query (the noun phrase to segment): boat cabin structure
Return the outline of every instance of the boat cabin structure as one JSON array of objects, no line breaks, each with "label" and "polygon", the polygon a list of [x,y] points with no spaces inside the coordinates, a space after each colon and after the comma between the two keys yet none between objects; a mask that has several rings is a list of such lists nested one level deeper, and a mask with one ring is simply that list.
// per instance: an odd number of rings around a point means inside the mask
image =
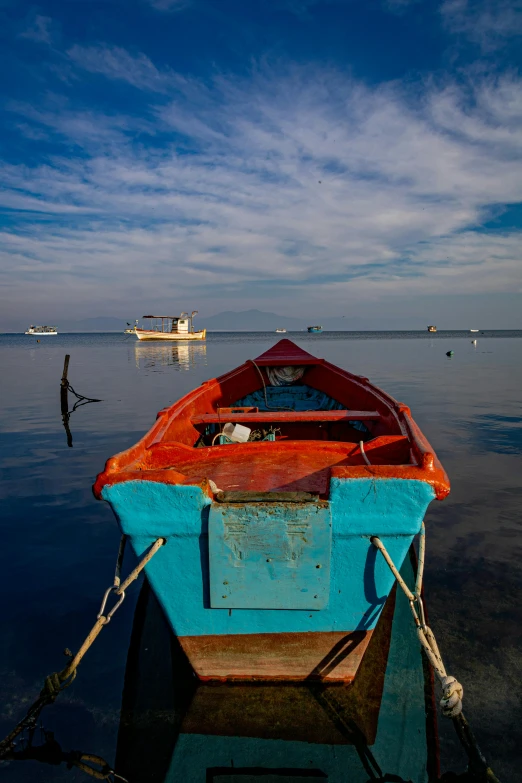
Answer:
[{"label": "boat cabin structure", "polygon": [[39,335],[37,336],[46,335],[58,335],[57,328],[54,326],[35,326],[31,325],[25,333],[27,335]]},{"label": "boat cabin structure", "polygon": [[143,328],[136,326],[133,331],[140,340],[202,340],[206,339],[206,330],[201,330],[197,331],[194,329],[193,320],[198,311],[192,311],[190,315],[183,311],[180,316],[170,316],[144,315],[142,318],[148,322],[147,328]]}]

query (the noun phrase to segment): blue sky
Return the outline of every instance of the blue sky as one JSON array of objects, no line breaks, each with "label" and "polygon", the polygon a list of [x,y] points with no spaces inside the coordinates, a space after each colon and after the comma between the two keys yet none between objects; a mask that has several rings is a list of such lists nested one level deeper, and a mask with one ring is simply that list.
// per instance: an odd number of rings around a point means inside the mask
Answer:
[{"label": "blue sky", "polygon": [[203,314],[255,308],[296,315],[367,317],[368,328],[441,326],[522,327],[522,97],[521,62],[522,0],[89,0],[50,0],[34,3],[0,0],[0,65],[2,72],[0,155],[0,283],[2,287],[0,326],[102,315],[136,317],[149,310],[176,311],[196,308]]}]

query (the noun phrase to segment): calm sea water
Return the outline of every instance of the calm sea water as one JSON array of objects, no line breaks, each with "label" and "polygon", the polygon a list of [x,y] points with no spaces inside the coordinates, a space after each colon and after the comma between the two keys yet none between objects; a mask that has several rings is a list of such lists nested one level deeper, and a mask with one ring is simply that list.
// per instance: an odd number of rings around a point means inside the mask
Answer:
[{"label": "calm sea water", "polygon": [[[93,499],[90,485],[108,457],[134,443],[153,423],[156,412],[204,381],[264,352],[279,336],[266,333],[212,333],[205,345],[139,344],[135,338],[117,334],[65,334],[37,339],[23,335],[0,335],[0,437],[2,554],[1,558],[0,735],[6,734],[41,688],[44,676],[64,666],[63,648],[76,648],[96,618],[102,593],[111,583],[120,534],[108,506]],[[453,486],[447,501],[432,504],[427,515],[426,595],[431,624],[437,633],[448,668],[464,685],[466,714],[485,753],[503,782],[520,780],[522,707],[522,410],[522,332],[359,333],[287,334],[304,348],[358,374],[362,374],[411,407],[416,420],[443,461]],[[45,714],[45,727],[54,730],[64,749],[79,748],[114,760],[125,666],[137,593],[136,587],[85,659],[75,683]],[[80,771],[28,762],[3,763],[3,778],[10,781],[84,780]],[[79,393],[104,400],[78,408],[69,419],[73,448],[68,447],[60,412],[59,387],[65,353],[70,353],[69,381]],[[465,762],[450,725],[441,724],[442,769],[464,770]]]}]

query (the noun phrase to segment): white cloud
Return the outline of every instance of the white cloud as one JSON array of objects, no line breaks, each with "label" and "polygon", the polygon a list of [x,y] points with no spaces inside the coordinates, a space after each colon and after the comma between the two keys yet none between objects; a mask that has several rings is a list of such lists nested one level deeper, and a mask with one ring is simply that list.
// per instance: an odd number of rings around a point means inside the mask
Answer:
[{"label": "white cloud", "polygon": [[179,11],[183,9],[189,5],[193,0],[144,0],[155,9],[159,11],[168,12]]},{"label": "white cloud", "polygon": [[[47,107],[12,106],[25,122],[68,144],[66,153],[38,166],[3,166],[0,204],[20,214],[2,238],[4,269],[11,258],[9,280],[16,283],[12,302],[26,297],[31,284],[42,298],[59,284],[85,303],[96,288],[97,301],[109,301],[116,291],[123,302],[135,297],[160,304],[187,298],[217,302],[216,310],[261,296],[282,299],[288,312],[298,312],[306,296],[330,309],[383,296],[521,291],[522,232],[473,231],[496,205],[522,203],[522,81],[516,78],[482,79],[466,85],[430,85],[414,96],[396,84],[368,87],[332,70],[321,71],[315,67],[279,72],[265,70],[242,82],[219,75],[211,86],[170,77],[180,88],[148,107],[148,118],[100,115],[75,110],[55,99]],[[166,73],[144,57],[120,52],[135,83],[143,87]],[[121,80],[121,68],[112,65],[102,72],[113,81]],[[71,156],[71,142],[83,152]]]},{"label": "white cloud", "polygon": [[[312,10],[318,6],[335,5],[352,9],[357,0],[274,0],[276,8],[288,11],[305,21],[309,21],[313,19]],[[405,11],[408,7],[423,1],[421,0],[380,0],[381,5],[384,10],[390,11],[395,13]]]},{"label": "white cloud", "polygon": [[169,90],[174,84],[184,81],[179,78],[169,69],[159,70],[145,54],[134,55],[119,47],[74,45],[67,52],[70,59],[74,64],[87,71],[105,76],[109,78],[124,81],[138,88],[161,93]]},{"label": "white cloud", "polygon": [[51,44],[52,40],[52,18],[40,15],[35,15],[31,23],[27,29],[19,35],[21,37],[26,38],[35,42]]},{"label": "white cloud", "polygon": [[411,6],[415,5],[424,0],[384,0],[384,7],[394,12],[402,12],[406,10]]},{"label": "white cloud", "polygon": [[445,23],[451,32],[462,35],[479,46],[485,52],[491,52],[503,46],[508,40],[518,37],[522,34],[522,0],[444,0],[441,7],[441,12]]}]

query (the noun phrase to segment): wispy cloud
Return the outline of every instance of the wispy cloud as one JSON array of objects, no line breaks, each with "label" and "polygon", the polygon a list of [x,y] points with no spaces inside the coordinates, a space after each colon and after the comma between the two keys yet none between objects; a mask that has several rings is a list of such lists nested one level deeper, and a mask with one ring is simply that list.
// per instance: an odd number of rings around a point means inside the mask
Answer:
[{"label": "wispy cloud", "polygon": [[514,76],[411,88],[394,84],[369,87],[330,68],[259,69],[251,78],[216,77],[212,85],[184,80],[142,56],[118,50],[118,59],[79,55],[74,61],[117,84],[123,77],[120,62],[127,62],[128,81],[143,90],[149,101],[146,118],[85,112],[56,101],[44,107],[11,106],[24,122],[66,144],[64,153],[36,166],[3,166],[0,202],[14,216],[2,239],[5,266],[11,260],[10,280],[18,281],[12,301],[27,295],[27,281],[38,282],[39,296],[59,284],[72,288],[79,280],[84,301],[96,287],[98,300],[109,300],[116,288],[124,301],[136,296],[160,304],[186,297],[229,304],[280,298],[291,312],[292,293],[312,297],[329,309],[382,296],[521,290],[522,245],[520,232],[475,232],[497,205],[522,202],[522,81]]},{"label": "wispy cloud", "polygon": [[383,0],[384,7],[394,12],[400,13],[406,11],[410,7],[419,3],[424,0]]},{"label": "wispy cloud", "polygon": [[192,0],[145,0],[150,6],[159,11],[168,12],[172,12],[179,11],[191,4]]},{"label": "wispy cloud", "polygon": [[67,55],[74,64],[87,71],[105,76],[110,79],[120,80],[128,83],[140,89],[162,93],[166,91],[176,82],[181,80],[168,68],[162,70],[158,69],[146,55],[142,54],[133,55],[121,47],[99,46],[85,46],[75,45],[68,50]]},{"label": "wispy cloud", "polygon": [[463,35],[469,40],[480,46],[483,52],[491,52],[502,46],[508,41],[518,37],[522,34],[522,0],[444,0],[441,7],[441,12],[446,25],[451,32]]},{"label": "wispy cloud", "polygon": [[35,15],[28,27],[19,36],[39,43],[51,44],[52,40],[52,18],[40,15]]},{"label": "wispy cloud", "polygon": [[[348,10],[353,10],[353,7],[357,0],[275,0],[277,8],[291,12],[303,20],[310,20],[313,18],[311,12],[315,8],[322,5],[326,6],[330,5],[343,6]],[[421,0],[380,0],[380,4],[383,9],[395,13],[405,11],[408,7],[423,1]]]}]

